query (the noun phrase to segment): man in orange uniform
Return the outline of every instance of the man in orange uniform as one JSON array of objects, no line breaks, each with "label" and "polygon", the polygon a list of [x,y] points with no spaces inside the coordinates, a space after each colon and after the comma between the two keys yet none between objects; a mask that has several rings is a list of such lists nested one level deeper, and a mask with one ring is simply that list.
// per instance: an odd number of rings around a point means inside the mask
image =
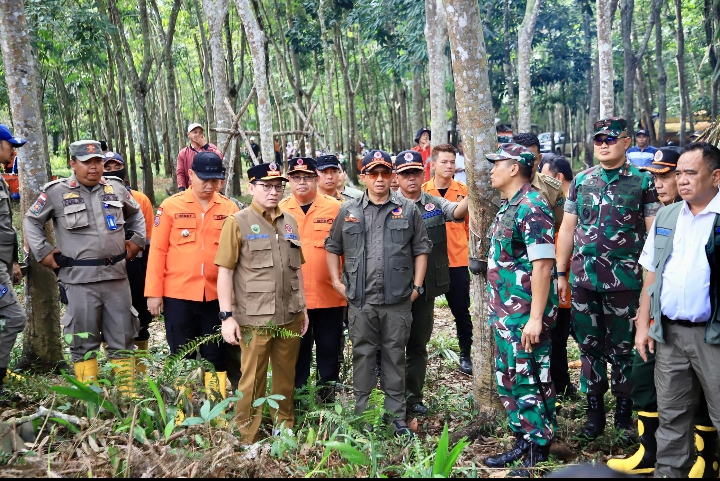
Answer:
[{"label": "man in orange uniform", "polygon": [[279,208],[293,215],[297,222],[306,262],[302,267],[309,320],[309,327],[302,339],[296,367],[295,388],[301,388],[308,382],[312,359],[313,342],[316,344],[316,359],[320,390],[319,395],[322,400],[329,401],[333,399],[334,389],[333,384],[339,382],[341,342],[345,301],[333,288],[327,265],[324,243],[329,234],[331,226],[339,211],[341,204],[338,200],[318,192],[318,181],[316,162],[311,158],[294,158],[289,161],[288,175],[293,196],[280,201]]},{"label": "man in orange uniform", "polygon": [[[192,182],[188,189],[165,200],[158,209],[154,220],[153,239],[149,261],[145,294],[148,298],[148,309],[153,316],[158,316],[164,311],[167,340],[172,353],[176,353],[189,342],[198,337],[215,333],[220,325],[217,286],[218,269],[214,262],[218,247],[222,226],[225,218],[238,211],[237,205],[217,192],[220,181],[225,177],[220,157],[212,152],[198,152],[189,171]],[[202,357],[212,363],[217,373],[217,381],[210,372],[205,374],[205,386],[210,391],[219,386],[219,394],[224,397],[227,375],[225,355],[221,343],[206,343],[199,347]]]},{"label": "man in orange uniform", "polygon": [[[460,371],[468,375],[472,374],[471,350],[472,344],[472,322],[469,310],[470,303],[469,246],[469,218],[463,223],[446,223],[447,235],[447,245],[450,264],[450,284],[449,291],[445,295],[450,309],[455,320],[460,350]],[[435,175],[430,181],[423,184],[422,190],[432,195],[444,198],[452,202],[461,202],[467,195],[467,188],[465,184],[454,180],[455,168],[456,148],[449,144],[439,144],[433,148],[431,158],[435,168]]]},{"label": "man in orange uniform", "polygon": [[[150,334],[148,329],[153,317],[147,308],[147,299],[144,295],[148,256],[152,231],[153,207],[148,197],[141,192],[130,189],[126,183],[127,175],[126,163],[122,156],[112,151],[106,151],[103,155],[103,169],[105,177],[117,177],[126,185],[126,189],[139,205],[145,221],[146,229],[146,242],[145,252],[141,251],[134,259],[125,261],[131,293],[133,307],[137,310],[141,326],[140,330],[135,340],[138,358],[148,354]],[[137,372],[146,372],[146,365],[141,361],[136,361],[136,368]],[[133,232],[126,231],[126,239],[132,238]]]}]

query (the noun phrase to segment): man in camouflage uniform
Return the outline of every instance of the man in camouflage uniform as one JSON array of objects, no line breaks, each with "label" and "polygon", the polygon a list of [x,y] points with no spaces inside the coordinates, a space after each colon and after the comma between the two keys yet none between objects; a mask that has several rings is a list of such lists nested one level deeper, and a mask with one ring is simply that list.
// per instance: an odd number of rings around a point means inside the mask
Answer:
[{"label": "man in camouflage uniform", "polygon": [[520,144],[503,144],[496,154],[486,155],[487,160],[496,164],[491,171],[492,186],[502,192],[510,200],[503,203],[489,231],[490,243],[487,274],[488,290],[489,322],[495,331],[497,384],[501,400],[509,414],[509,425],[516,437],[515,446],[508,452],[486,458],[484,464],[496,468],[509,465],[526,456],[520,470],[512,471],[509,476],[530,477],[529,469],[540,462],[547,461],[555,427],[555,391],[549,372],[551,345],[549,331],[555,322],[557,314],[557,296],[552,286],[555,252],[553,216],[549,204],[530,184],[535,155]]},{"label": "man in camouflage uniform", "polygon": [[571,185],[565,207],[565,214],[558,242],[558,282],[560,297],[565,300],[568,291],[567,266],[571,254],[572,312],[574,332],[581,349],[581,391],[588,395],[588,418],[581,434],[588,439],[596,439],[605,429],[605,414],[603,396],[608,389],[607,362],[612,363],[612,393],[617,398],[614,422],[616,428],[627,431],[633,429],[630,375],[632,367],[632,350],[634,342],[634,325],[632,321],[638,307],[643,273],[638,263],[646,233],[650,228],[660,204],[652,178],[641,172],[626,159],[625,152],[631,141],[627,134],[627,122],[621,118],[609,118],[595,123],[594,153],[600,164],[577,175]]}]

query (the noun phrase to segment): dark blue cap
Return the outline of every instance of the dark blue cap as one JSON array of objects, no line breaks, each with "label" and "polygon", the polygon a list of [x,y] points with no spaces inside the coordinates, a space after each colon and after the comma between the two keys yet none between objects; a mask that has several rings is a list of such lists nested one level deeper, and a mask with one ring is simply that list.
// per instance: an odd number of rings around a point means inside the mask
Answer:
[{"label": "dark blue cap", "polygon": [[116,161],[124,165],[125,161],[123,157],[117,153],[115,152],[109,151],[104,154],[103,155],[103,163],[110,161]]},{"label": "dark blue cap", "polygon": [[395,166],[398,173],[410,170],[424,170],[424,163],[421,154],[416,151],[408,150],[399,153],[395,159]]},{"label": "dark blue cap", "polygon": [[384,166],[391,170],[393,169],[393,166],[391,157],[387,152],[380,150],[373,150],[368,153],[363,159],[361,169],[362,173],[365,173],[371,169],[377,166]]},{"label": "dark blue cap", "polygon": [[317,170],[324,170],[328,168],[333,168],[340,169],[340,164],[338,158],[332,154],[328,154],[317,157],[316,162]]},{"label": "dark blue cap", "polygon": [[310,157],[296,157],[289,160],[288,166],[287,175],[298,172],[303,172],[312,173],[313,175],[317,175],[316,171],[317,167],[314,159]]},{"label": "dark blue cap", "polygon": [[13,135],[7,126],[3,124],[0,124],[0,141],[6,141],[14,147],[22,147],[27,141],[23,139],[15,137]]},{"label": "dark blue cap", "polygon": [[194,156],[193,162],[191,168],[200,180],[225,179],[225,174],[221,158],[216,153],[208,151],[201,151]]},{"label": "dark blue cap", "polygon": [[260,180],[279,180],[287,182],[289,180],[283,175],[277,163],[272,162],[270,163],[261,163],[250,168],[247,172],[248,178],[250,183]]}]

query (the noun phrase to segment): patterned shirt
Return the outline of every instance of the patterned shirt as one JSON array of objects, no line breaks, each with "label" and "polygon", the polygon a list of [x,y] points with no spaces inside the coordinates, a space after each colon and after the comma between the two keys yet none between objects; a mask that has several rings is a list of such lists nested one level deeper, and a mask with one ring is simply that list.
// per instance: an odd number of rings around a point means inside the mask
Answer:
[{"label": "patterned shirt", "polygon": [[652,178],[627,161],[619,169],[608,170],[595,166],[577,175],[571,184],[564,212],[579,216],[574,236],[574,249],[571,265],[571,285],[602,292],[642,289],[642,271],[638,262],[646,234],[645,219],[654,217],[661,206]]},{"label": "patterned shirt", "polygon": [[[554,228],[554,218],[548,202],[527,182],[513,197],[509,202],[503,203],[488,232],[489,242],[487,282],[489,314],[488,323],[496,329],[507,330],[522,329],[529,320],[532,294],[531,289],[532,262],[541,259],[555,259]],[[551,287],[543,317],[543,326],[546,330],[554,325],[557,314],[557,292]]]}]

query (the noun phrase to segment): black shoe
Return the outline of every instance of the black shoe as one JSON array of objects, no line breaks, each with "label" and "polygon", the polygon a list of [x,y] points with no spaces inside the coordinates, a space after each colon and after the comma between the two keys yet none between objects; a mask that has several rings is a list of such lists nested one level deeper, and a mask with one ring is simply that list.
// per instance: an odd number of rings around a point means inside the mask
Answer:
[{"label": "black shoe", "polygon": [[516,441],[513,447],[508,452],[485,458],[484,463],[487,466],[491,468],[500,468],[505,467],[521,459],[530,449],[530,443],[527,442],[521,434],[516,434]]},{"label": "black shoe", "polygon": [[[529,443],[529,449],[520,469],[514,470],[508,473],[507,477],[515,477],[530,478],[534,470],[530,468],[535,468],[539,463],[548,461],[549,457],[549,450],[550,446],[549,444],[542,446],[533,443]],[[532,477],[541,477],[536,475],[535,475]]]},{"label": "black shoe", "polygon": [[461,356],[459,360],[459,364],[460,364],[459,370],[463,373],[468,375],[472,375],[473,373],[473,368],[471,360],[469,356]]},{"label": "black shoe", "polygon": [[580,436],[589,441],[593,440],[600,436],[604,431],[606,422],[605,413],[604,399],[602,395],[587,395],[588,406],[587,409],[587,420],[581,431]]},{"label": "black shoe", "polygon": [[561,388],[556,388],[556,394],[559,401],[564,402],[577,399],[579,392],[577,388],[574,384],[569,384]]},{"label": "black shoe", "polygon": [[413,439],[414,435],[404,420],[394,420],[391,424],[394,430],[397,437],[405,437],[409,440]]},{"label": "black shoe", "polygon": [[423,416],[427,415],[428,410],[429,409],[420,402],[412,405],[408,408],[410,412],[418,415]]},{"label": "black shoe", "polygon": [[614,418],[614,424],[615,428],[623,432],[621,439],[621,443],[624,445],[628,445],[634,442],[635,427],[632,418],[632,411],[633,403],[631,399],[621,398],[616,398],[616,410]]}]

